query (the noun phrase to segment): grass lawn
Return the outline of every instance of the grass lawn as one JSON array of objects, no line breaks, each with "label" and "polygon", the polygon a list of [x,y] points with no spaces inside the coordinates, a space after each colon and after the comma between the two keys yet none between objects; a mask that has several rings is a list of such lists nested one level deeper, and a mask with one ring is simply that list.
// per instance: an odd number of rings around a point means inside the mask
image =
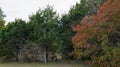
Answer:
[{"label": "grass lawn", "polygon": [[43,63],[0,63],[0,67],[88,67],[82,64],[72,63],[63,63],[65,62],[61,63],[59,63],[53,62],[55,63],[52,62],[50,63],[45,64]]}]

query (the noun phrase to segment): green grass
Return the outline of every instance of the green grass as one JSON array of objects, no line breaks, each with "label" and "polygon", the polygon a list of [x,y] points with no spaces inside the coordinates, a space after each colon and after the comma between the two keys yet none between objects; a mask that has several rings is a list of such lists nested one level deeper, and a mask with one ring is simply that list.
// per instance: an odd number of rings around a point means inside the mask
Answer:
[{"label": "green grass", "polygon": [[59,63],[53,62],[55,63],[51,62],[53,63],[46,63],[48,64],[40,63],[0,63],[0,67],[87,67],[82,64],[72,63],[63,63],[65,62],[61,63]]}]

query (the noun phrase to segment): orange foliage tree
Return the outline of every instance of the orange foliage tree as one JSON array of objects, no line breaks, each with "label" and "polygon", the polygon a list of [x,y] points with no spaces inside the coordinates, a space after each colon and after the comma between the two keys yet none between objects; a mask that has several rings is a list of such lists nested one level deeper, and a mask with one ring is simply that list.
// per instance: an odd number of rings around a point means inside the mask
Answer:
[{"label": "orange foliage tree", "polygon": [[[94,63],[93,64],[99,60],[100,63],[104,63],[105,66],[107,64],[112,65],[109,61],[109,59],[108,59],[105,61],[104,58],[105,60],[104,56],[101,55],[104,50],[104,48],[108,42],[109,39],[108,38],[110,34],[116,30],[120,25],[120,8],[119,10],[120,6],[120,0],[115,0],[112,2],[111,0],[107,0],[105,3],[98,7],[98,10],[96,15],[91,15],[87,16],[81,21],[79,25],[73,26],[72,27],[73,31],[77,33],[76,34],[72,39],[73,44],[74,48],[74,54],[75,58],[79,58],[80,59],[85,58],[89,58],[89,60],[93,60],[95,61],[90,64]],[[100,65],[102,64],[97,64]],[[105,62],[103,62],[104,60]]]}]

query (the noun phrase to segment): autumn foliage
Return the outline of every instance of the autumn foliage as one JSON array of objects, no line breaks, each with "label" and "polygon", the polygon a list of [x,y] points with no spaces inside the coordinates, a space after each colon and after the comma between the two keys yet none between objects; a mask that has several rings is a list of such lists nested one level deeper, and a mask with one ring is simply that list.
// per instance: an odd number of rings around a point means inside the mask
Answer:
[{"label": "autumn foliage", "polygon": [[[80,22],[81,23],[75,26],[72,26],[73,31],[77,33],[76,34],[72,39],[73,44],[74,48],[75,58],[77,58],[82,59],[83,57],[90,58],[91,62],[91,66],[93,64],[94,67],[94,64],[98,63],[98,66],[99,67],[99,65],[103,65],[103,66],[100,67],[108,67],[104,65],[112,65],[110,66],[114,67],[117,67],[117,62],[119,63],[120,61],[116,59],[120,59],[118,58],[115,59],[107,57],[107,60],[105,56],[106,56],[105,53],[110,53],[107,51],[104,50],[111,49],[111,51],[114,51],[114,48],[107,45],[109,41],[109,37],[111,36],[113,32],[115,32],[118,27],[119,29],[120,23],[120,0],[116,0],[112,1],[111,0],[107,0],[105,3],[98,7],[98,9],[97,14],[89,15],[83,18],[84,19]],[[113,54],[116,52],[110,52],[112,54],[110,54],[107,56],[112,56],[117,57]],[[109,45],[114,45],[112,44],[111,44]],[[119,53],[118,57],[120,55]],[[116,48],[115,50],[117,50]],[[114,62],[112,62],[113,60]],[[116,66],[114,66],[115,64]],[[110,48],[107,48],[108,47]],[[118,61],[115,61],[116,60]]]}]

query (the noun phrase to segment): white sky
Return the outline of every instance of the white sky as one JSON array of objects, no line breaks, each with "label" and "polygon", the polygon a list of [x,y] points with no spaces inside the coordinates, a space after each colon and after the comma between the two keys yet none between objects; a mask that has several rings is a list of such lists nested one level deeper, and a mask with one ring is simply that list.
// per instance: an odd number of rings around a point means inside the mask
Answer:
[{"label": "white sky", "polygon": [[72,5],[75,5],[76,2],[79,2],[79,0],[0,0],[0,6],[4,12],[4,14],[6,14],[5,20],[8,22],[9,21],[14,21],[15,18],[22,18],[24,20],[28,20],[28,16],[34,13],[40,8],[43,8],[41,9],[45,8],[49,3],[49,5],[54,7],[54,10],[58,12],[60,14],[67,13]]}]

